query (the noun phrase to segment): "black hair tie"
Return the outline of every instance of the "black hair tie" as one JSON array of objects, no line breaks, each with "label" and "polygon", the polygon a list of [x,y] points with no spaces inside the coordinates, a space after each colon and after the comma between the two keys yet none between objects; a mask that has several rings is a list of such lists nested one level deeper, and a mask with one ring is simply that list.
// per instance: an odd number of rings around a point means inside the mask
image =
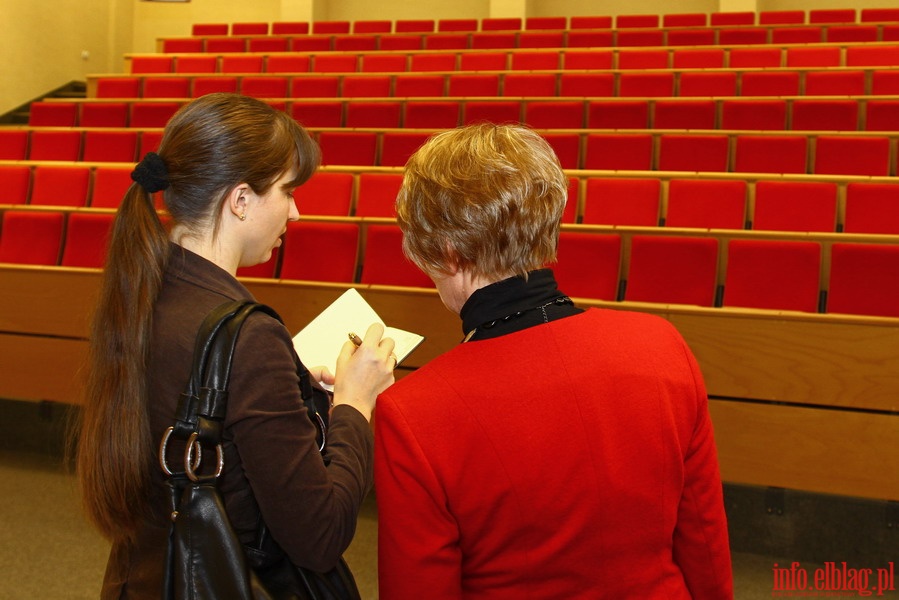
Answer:
[{"label": "black hair tie", "polygon": [[168,180],[168,173],[166,165],[160,156],[154,152],[148,152],[131,173],[132,180],[139,184],[150,194],[167,189],[170,184]]}]

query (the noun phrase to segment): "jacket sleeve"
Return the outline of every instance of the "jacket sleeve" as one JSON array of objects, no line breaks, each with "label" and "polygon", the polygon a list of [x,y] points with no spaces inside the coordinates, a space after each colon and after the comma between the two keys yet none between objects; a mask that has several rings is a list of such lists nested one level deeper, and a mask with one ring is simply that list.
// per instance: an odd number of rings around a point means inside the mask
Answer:
[{"label": "jacket sleeve", "polygon": [[302,402],[289,333],[283,325],[266,315],[256,313],[249,318],[240,334],[232,366],[226,434],[231,436],[239,470],[225,473],[232,496],[226,495],[226,504],[237,529],[255,531],[254,511],[245,509],[254,500],[271,533],[295,564],[320,571],[333,567],[352,540],[361,503],[371,488],[373,476],[373,438],[369,422],[353,407],[340,406],[333,408],[328,435],[327,453],[330,461],[326,467],[315,441],[316,431]]},{"label": "jacket sleeve", "polygon": [[427,598],[450,600],[461,598],[461,556],[458,525],[449,510],[448,499],[430,463],[403,414],[392,400],[389,391],[379,397],[375,422],[375,484],[378,500],[379,526],[379,589],[381,598]]},{"label": "jacket sleeve", "polygon": [[705,386],[697,362],[685,344],[684,349],[693,377],[695,392],[694,396],[696,421],[684,462],[684,487],[678,510],[677,525],[674,534],[674,557],[681,569],[694,600],[729,600],[733,598],[732,569],[727,526],[717,455]]}]

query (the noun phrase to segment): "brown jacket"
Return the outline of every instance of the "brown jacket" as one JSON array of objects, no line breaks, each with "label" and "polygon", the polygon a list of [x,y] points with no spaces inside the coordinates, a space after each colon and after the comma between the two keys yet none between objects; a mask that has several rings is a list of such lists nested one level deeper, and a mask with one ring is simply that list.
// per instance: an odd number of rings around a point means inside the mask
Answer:
[{"label": "brown jacket", "polygon": [[[333,409],[328,437],[330,464],[326,467],[315,444],[315,431],[302,404],[294,361],[290,351],[291,335],[282,324],[265,314],[252,313],[241,331],[233,361],[224,436],[225,471],[218,481],[230,519],[242,541],[251,542],[261,516],[293,563],[320,571],[332,567],[353,539],[359,507],[372,485],[373,437],[368,423],[358,411],[345,405]],[[201,322],[212,309],[229,300],[252,299],[251,293],[225,270],[175,244],[154,314],[153,337],[149,362],[151,438],[156,444],[173,420],[177,401],[188,380],[195,336]],[[163,472],[155,462],[150,466],[154,490],[152,515],[134,544],[114,544],[105,575],[102,598],[160,598],[170,510]]]}]

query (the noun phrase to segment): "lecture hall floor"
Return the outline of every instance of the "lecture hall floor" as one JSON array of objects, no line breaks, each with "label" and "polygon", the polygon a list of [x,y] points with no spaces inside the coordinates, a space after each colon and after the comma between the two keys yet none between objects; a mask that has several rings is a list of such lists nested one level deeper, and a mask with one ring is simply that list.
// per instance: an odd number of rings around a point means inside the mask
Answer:
[{"label": "lecture hall floor", "polygon": [[[73,475],[61,466],[56,443],[58,436],[46,437],[47,425],[27,417],[36,413],[37,405],[29,403],[12,403],[0,401],[0,520],[0,600],[42,599],[89,600],[97,598],[109,545],[87,525],[78,509]],[[754,600],[772,597],[773,564],[788,565],[794,560],[802,560],[803,569],[815,569],[818,565],[799,558],[735,552],[733,561],[736,600]],[[355,539],[346,556],[356,576],[364,600],[376,600],[376,507],[372,496],[364,505]],[[57,431],[61,420],[57,412],[53,419]],[[10,437],[17,439],[14,450]]]}]

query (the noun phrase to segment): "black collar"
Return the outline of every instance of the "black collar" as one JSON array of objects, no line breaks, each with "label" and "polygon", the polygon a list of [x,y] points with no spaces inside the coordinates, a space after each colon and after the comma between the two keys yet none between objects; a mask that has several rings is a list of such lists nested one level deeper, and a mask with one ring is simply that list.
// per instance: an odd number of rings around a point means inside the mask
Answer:
[{"label": "black collar", "polygon": [[465,341],[489,339],[582,312],[582,310],[575,307],[569,298],[559,291],[551,269],[542,269],[529,272],[527,280],[520,276],[516,276],[493,283],[474,292],[460,309]]}]

